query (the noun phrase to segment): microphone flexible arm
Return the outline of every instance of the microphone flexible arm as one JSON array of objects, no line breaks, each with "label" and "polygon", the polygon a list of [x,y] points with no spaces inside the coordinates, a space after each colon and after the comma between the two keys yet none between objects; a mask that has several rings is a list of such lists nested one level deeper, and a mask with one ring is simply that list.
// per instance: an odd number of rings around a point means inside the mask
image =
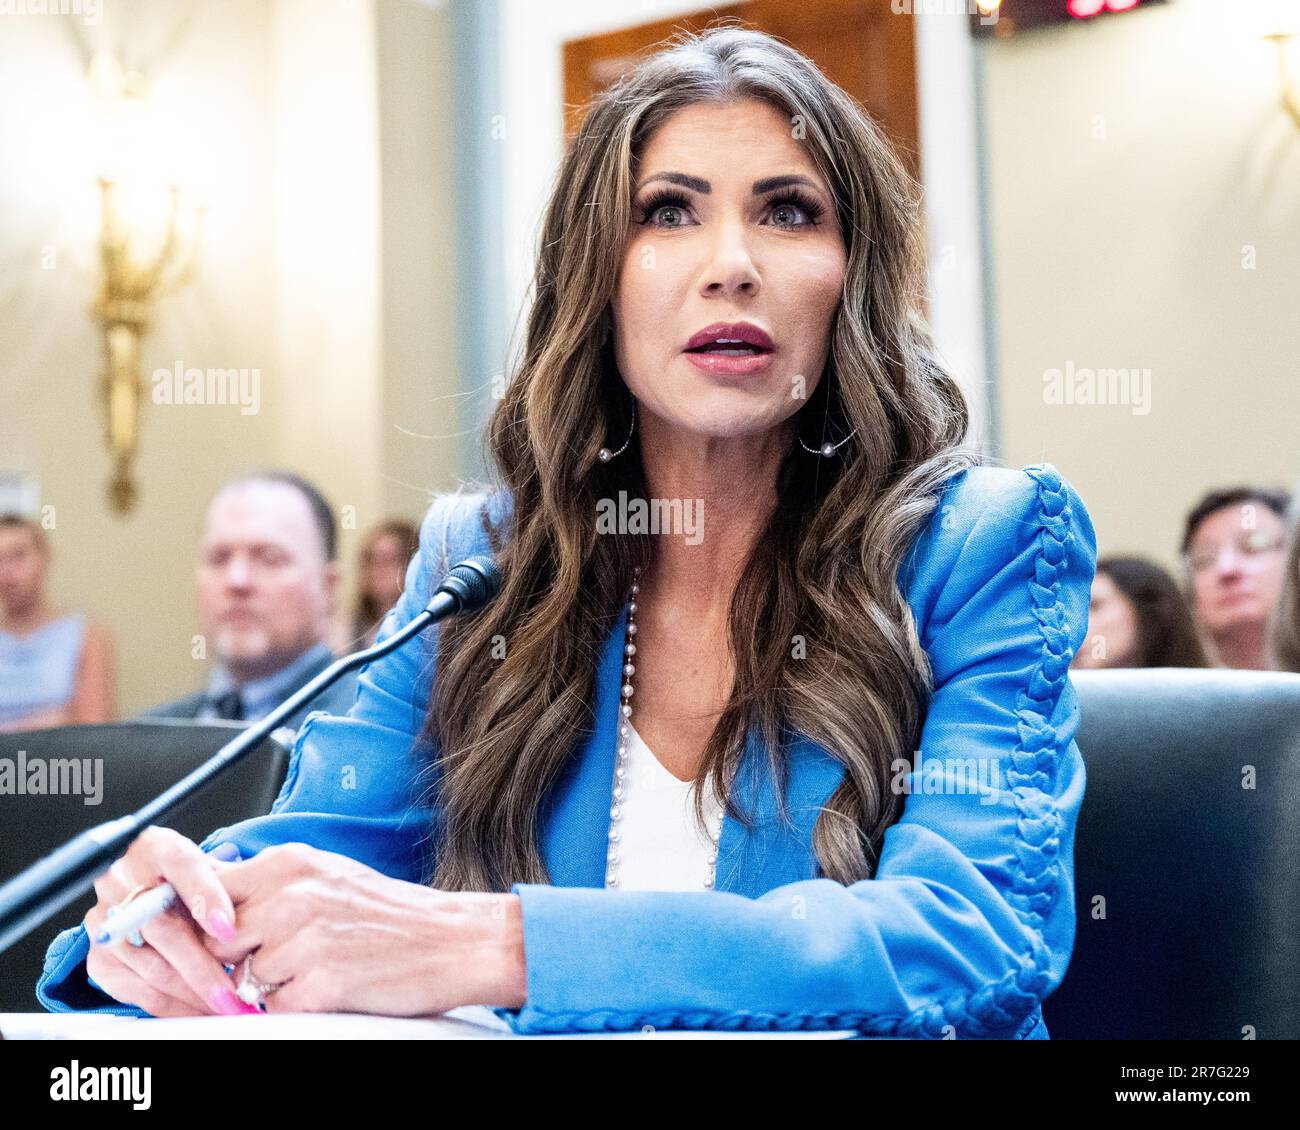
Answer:
[{"label": "microphone flexible arm", "polygon": [[94,879],[125,851],[136,836],[242,759],[286,719],[347,672],[390,653],[434,623],[455,614],[482,606],[500,590],[500,573],[491,558],[478,556],[463,560],[450,570],[424,609],[388,639],[334,662],[259,721],[243,730],[196,769],[134,813],[88,829],[0,886],[0,953],[94,886]]}]

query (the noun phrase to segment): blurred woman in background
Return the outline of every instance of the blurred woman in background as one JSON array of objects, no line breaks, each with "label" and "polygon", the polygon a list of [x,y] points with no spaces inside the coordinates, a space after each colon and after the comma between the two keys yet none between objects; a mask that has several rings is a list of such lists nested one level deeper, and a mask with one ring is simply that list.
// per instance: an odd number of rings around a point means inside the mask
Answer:
[{"label": "blurred woman in background", "polygon": [[1185,590],[1202,643],[1213,665],[1236,669],[1270,670],[1273,666],[1270,632],[1282,591],[1286,516],[1291,498],[1284,489],[1245,485],[1211,490],[1193,507],[1186,520],[1181,548],[1185,569]]},{"label": "blurred woman in background", "polygon": [[359,589],[352,627],[353,638],[367,647],[374,643],[384,615],[395,605],[403,592],[407,567],[418,547],[418,529],[410,522],[399,518],[380,523],[368,533],[362,546]]},{"label": "blurred woman in background", "polygon": [[1139,557],[1113,556],[1098,561],[1090,603],[1089,632],[1072,665],[1077,668],[1160,667],[1205,667],[1210,665],[1197,635],[1191,611],[1175,579],[1157,564]]},{"label": "blurred woman in background", "polygon": [[0,516],[0,731],[29,730],[63,725],[112,721],[116,716],[116,695],[112,644],[106,629],[86,623],[80,614],[58,614],[48,602],[46,591],[51,556],[45,533],[35,521],[15,516]]}]

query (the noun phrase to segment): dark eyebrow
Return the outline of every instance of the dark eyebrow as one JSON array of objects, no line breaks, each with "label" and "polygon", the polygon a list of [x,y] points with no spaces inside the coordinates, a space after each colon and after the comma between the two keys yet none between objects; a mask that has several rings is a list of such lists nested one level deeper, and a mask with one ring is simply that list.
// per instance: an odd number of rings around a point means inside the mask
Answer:
[{"label": "dark eyebrow", "polygon": [[[820,192],[819,186],[808,177],[797,174],[787,174],[760,179],[752,184],[753,195],[761,195],[795,184],[807,186]],[[707,195],[711,193],[711,184],[702,178],[679,172],[661,172],[648,177],[636,188],[637,193],[646,184],[658,180],[663,180],[689,188],[701,194]]]}]

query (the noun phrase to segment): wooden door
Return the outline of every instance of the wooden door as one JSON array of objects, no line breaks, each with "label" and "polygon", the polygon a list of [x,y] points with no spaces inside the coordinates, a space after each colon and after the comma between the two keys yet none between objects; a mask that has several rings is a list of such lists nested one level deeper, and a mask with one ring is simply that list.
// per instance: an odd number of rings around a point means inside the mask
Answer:
[{"label": "wooden door", "polygon": [[891,0],[749,0],[743,3],[716,6],[695,14],[632,27],[566,43],[564,50],[566,136],[573,136],[593,95],[609,86],[656,46],[680,30],[700,32],[728,16],[778,37],[813,60],[829,78],[856,99],[879,124],[914,177],[920,177],[918,105],[914,42],[914,18],[892,12]]}]

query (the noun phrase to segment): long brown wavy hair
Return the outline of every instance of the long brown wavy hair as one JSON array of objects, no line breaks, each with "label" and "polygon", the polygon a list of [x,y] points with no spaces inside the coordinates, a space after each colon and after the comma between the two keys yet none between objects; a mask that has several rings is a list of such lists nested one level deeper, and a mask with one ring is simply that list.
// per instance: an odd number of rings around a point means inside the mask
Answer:
[{"label": "long brown wavy hair", "polygon": [[[778,474],[776,508],[744,569],[728,610],[735,685],[704,751],[696,782],[696,818],[709,777],[732,818],[750,823],[727,789],[753,725],[764,739],[784,821],[789,737],[804,734],[844,765],[844,779],[816,820],[813,844],[821,874],[846,884],[871,876],[885,830],[900,816],[902,800],[889,786],[891,761],[914,756],[932,683],[930,668],[897,578],[898,566],[951,476],[982,458],[965,444],[969,414],[962,392],[937,360],[919,310],[924,287],[918,188],[867,114],[803,55],[773,37],[744,27],[722,26],[701,34],[681,33],[596,99],[560,165],[541,231],[523,355],[487,430],[491,454],[511,503],[509,517],[494,526],[485,504],[480,518],[505,577],[498,597],[478,613],[444,622],[425,733],[440,749],[435,764],[440,798],[433,885],[444,890],[508,890],[513,882],[550,882],[539,844],[542,803],[580,741],[593,734],[595,674],[603,647],[625,604],[635,566],[649,567],[653,536],[596,533],[597,500],[648,497],[638,440],[609,464],[596,459],[608,439],[628,434],[630,397],[613,361],[611,304],[632,208],[633,171],[646,142],[677,110],[696,104],[761,98],[801,125],[810,156],[831,187],[847,245],[847,270],[823,379],[794,418],[805,437],[854,437],[827,460],[793,445]],[[791,657],[796,636],[806,641],[803,657]]]}]

